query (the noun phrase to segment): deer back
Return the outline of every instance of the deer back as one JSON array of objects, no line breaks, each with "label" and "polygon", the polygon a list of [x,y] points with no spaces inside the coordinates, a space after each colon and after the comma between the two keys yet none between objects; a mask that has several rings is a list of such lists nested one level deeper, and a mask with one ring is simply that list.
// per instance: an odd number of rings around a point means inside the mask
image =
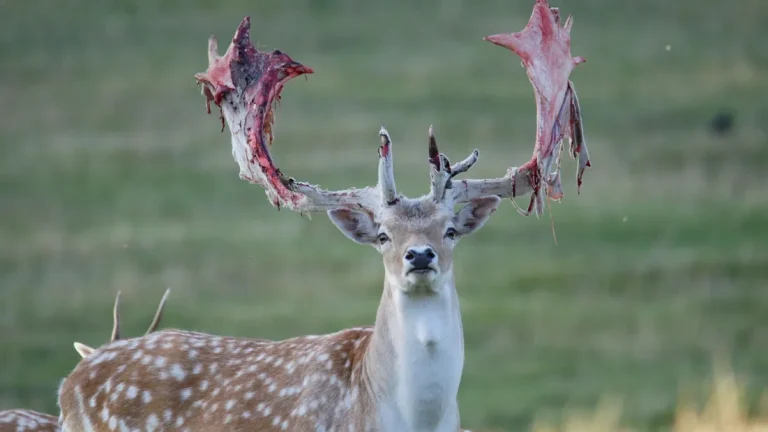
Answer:
[{"label": "deer back", "polygon": [[116,341],[103,346],[81,361],[60,387],[61,412],[78,413],[64,419],[65,424],[97,431],[146,429],[151,430],[254,430],[265,431],[304,430],[337,430],[341,427],[366,431],[365,424],[350,423],[369,416],[362,415],[371,407],[361,365],[371,333],[370,328],[358,328],[321,336],[306,336],[279,341],[225,337],[180,330],[165,330],[137,338]]}]

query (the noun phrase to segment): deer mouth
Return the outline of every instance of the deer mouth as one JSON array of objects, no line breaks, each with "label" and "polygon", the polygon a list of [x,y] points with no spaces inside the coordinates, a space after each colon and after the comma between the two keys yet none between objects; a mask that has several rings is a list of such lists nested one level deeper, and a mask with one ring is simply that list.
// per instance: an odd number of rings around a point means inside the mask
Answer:
[{"label": "deer mouth", "polygon": [[415,274],[423,275],[431,273],[436,273],[437,271],[435,268],[431,267],[420,267],[416,268],[412,268],[408,270],[407,269],[406,275]]}]

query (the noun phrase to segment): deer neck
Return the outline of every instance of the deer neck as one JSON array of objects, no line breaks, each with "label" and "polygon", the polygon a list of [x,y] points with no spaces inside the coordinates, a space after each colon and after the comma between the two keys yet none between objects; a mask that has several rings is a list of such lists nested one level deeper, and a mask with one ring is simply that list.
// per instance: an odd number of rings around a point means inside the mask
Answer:
[{"label": "deer neck", "polygon": [[458,429],[459,416],[456,400],[464,362],[463,334],[458,297],[451,274],[437,292],[412,294],[403,292],[386,281],[371,341],[365,356],[364,367],[381,423],[385,425],[387,430],[440,431]]}]

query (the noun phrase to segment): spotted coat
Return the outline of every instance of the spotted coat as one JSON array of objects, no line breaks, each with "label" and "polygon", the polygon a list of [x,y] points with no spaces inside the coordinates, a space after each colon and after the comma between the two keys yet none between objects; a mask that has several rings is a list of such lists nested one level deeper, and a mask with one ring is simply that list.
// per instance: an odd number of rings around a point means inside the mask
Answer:
[{"label": "spotted coat", "polygon": [[8,410],[0,411],[0,432],[59,432],[58,419],[54,416],[27,409],[12,409]]},{"label": "spotted coat", "polygon": [[365,375],[360,366],[373,333],[371,327],[360,327],[322,336],[305,336],[279,341],[225,337],[180,330],[165,330],[137,338],[116,341],[105,345],[81,361],[60,387],[59,404],[70,413],[65,419],[64,430],[91,431],[263,431],[361,431],[372,430],[368,421],[356,422],[349,419],[369,419],[372,401],[369,394],[360,392]]},{"label": "spotted coat", "polygon": [[371,403],[367,395],[360,392],[362,358],[372,333],[372,328],[357,328],[322,336],[305,336],[276,342],[256,339],[240,339],[179,330],[166,330],[138,338],[121,340],[104,345],[79,363],[62,384],[59,397],[62,411],[69,413],[65,419],[65,430],[123,431],[144,430],[212,430],[304,431],[366,430],[366,425],[349,423],[349,418],[365,418]]}]

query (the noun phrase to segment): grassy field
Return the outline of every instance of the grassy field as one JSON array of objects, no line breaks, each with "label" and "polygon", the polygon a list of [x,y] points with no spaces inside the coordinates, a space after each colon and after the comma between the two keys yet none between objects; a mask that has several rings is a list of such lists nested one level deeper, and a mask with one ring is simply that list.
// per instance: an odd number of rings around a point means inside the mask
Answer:
[{"label": "grassy field", "polygon": [[[428,191],[426,131],[434,123],[442,149],[455,160],[477,147],[482,151],[473,176],[496,176],[528,159],[533,146],[535,113],[531,87],[515,55],[481,40],[485,35],[522,29],[530,13],[533,0],[385,2],[341,0],[183,1],[0,1],[0,93],[4,104],[0,132],[0,409],[21,406],[56,413],[55,387],[79,360],[72,341],[98,345],[109,338],[113,297],[121,289],[124,334],[142,334],[165,288],[172,287],[164,326],[243,336],[283,338],[373,322],[384,272],[377,252],[346,240],[323,214],[308,219],[270,207],[262,190],[238,179],[227,132],[220,134],[217,116],[208,116],[192,75],[206,69],[206,40],[213,32],[224,46],[245,14],[253,17],[253,38],[261,49],[280,48],[317,71],[286,86],[276,124],[275,155],[285,173],[332,188],[375,183],[377,131],[385,123],[395,142],[395,169],[399,189],[412,196]],[[747,406],[755,410],[768,380],[768,179],[768,55],[766,50],[768,3],[754,0],[551,1],[575,17],[572,52],[588,60],[571,75],[579,91],[593,165],[578,196],[572,160],[564,167],[565,201],[552,207],[558,244],[554,244],[548,216],[523,218],[506,202],[484,229],[458,247],[456,269],[466,337],[466,365],[460,393],[463,426],[525,431],[537,420],[561,421],[573,409],[592,410],[604,398],[623,400],[621,423],[642,430],[663,430],[672,425],[680,397],[703,398],[707,393],[715,355],[724,354],[745,386]],[[710,119],[721,109],[734,109],[736,123],[728,135],[716,136],[709,129]]]}]

